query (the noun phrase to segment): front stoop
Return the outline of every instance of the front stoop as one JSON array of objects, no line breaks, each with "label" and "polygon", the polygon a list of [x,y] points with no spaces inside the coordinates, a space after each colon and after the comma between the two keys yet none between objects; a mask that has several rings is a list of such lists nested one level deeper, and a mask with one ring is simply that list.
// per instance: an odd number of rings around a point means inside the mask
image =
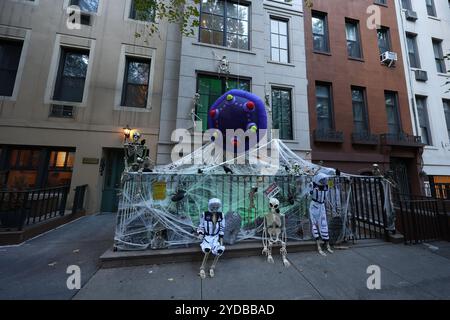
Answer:
[{"label": "front stoop", "polygon": [[4,231],[0,230],[0,246],[15,245],[21,244],[27,240],[35,237],[41,234],[56,228],[62,225],[66,224],[83,216],[87,213],[83,210],[78,212],[74,214],[67,214],[62,217],[56,217],[37,224],[25,227],[22,231]]},{"label": "front stoop", "polygon": [[398,232],[394,234],[389,234],[389,238],[388,241],[395,244],[399,244],[404,243],[404,236]]},{"label": "front stoop", "polygon": [[[146,265],[162,264],[182,262],[202,261],[203,257],[201,253],[199,245],[196,245],[185,248],[155,250],[135,251],[118,251],[114,252],[112,248],[105,252],[100,258],[101,268],[116,268]],[[226,247],[226,251],[222,258],[233,258],[262,255],[262,246],[261,242],[249,241]],[[294,252],[313,251],[317,249],[315,241],[299,241],[297,242],[289,242],[287,247],[288,253]],[[273,249],[274,256],[280,256],[280,247],[276,245]]]}]

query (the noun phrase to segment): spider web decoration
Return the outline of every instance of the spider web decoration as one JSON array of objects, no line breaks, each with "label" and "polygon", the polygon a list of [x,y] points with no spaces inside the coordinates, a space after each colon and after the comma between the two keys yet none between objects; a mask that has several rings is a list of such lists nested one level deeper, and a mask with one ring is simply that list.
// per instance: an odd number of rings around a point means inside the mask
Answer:
[{"label": "spider web decoration", "polygon": [[[318,166],[301,158],[291,150],[280,140],[275,139],[249,151],[239,157],[244,157],[263,148],[278,150],[280,163],[274,164],[261,158],[257,164],[235,164],[237,158],[223,162],[222,157],[211,158],[206,164],[200,160],[214,148],[214,143],[209,143],[191,154],[169,165],[156,167],[153,173],[132,172],[124,174],[124,181],[117,218],[115,238],[115,248],[122,250],[140,250],[183,247],[199,243],[196,233],[200,215],[207,207],[209,198],[219,198],[222,202],[222,211],[225,217],[233,217],[233,212],[240,216],[241,229],[233,240],[237,243],[247,240],[261,240],[263,217],[268,211],[268,200],[263,191],[275,183],[281,190],[276,196],[281,205],[281,213],[286,215],[287,238],[294,240],[311,240],[309,217],[309,192],[313,174],[319,172],[329,175],[334,181],[331,186],[326,205],[330,223],[330,231],[333,242],[338,243],[355,237],[351,219],[354,190],[358,190],[353,180],[359,176],[346,174],[336,177],[334,169]],[[387,207],[388,221],[395,223],[393,210],[389,210],[390,201],[378,204]],[[390,183],[383,183],[383,192],[388,196]],[[234,214],[234,220],[229,222],[234,225],[236,221]],[[203,163],[198,166],[191,163]]]}]

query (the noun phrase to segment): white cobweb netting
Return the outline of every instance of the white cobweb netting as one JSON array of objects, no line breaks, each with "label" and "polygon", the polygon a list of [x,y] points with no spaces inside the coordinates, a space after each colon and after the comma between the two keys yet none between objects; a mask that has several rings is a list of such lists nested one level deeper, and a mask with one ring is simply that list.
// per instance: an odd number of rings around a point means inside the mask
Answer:
[{"label": "white cobweb netting", "polygon": [[[221,155],[210,157],[208,161],[195,161],[205,158],[205,154],[211,155],[214,144],[210,143],[178,161],[166,166],[157,167],[153,173],[125,173],[123,188],[120,199],[115,238],[115,248],[122,250],[137,250],[169,248],[199,244],[196,231],[201,213],[207,210],[208,200],[212,198],[219,198],[222,202],[222,211],[226,219],[225,243],[229,245],[246,240],[261,240],[263,217],[268,211],[268,198],[266,192],[270,187],[276,186],[279,190],[275,197],[280,201],[281,211],[286,217],[287,237],[292,240],[311,240],[311,228],[309,220],[309,193],[313,172],[323,172],[330,176],[329,190],[326,205],[332,243],[336,243],[354,238],[361,232],[352,223],[356,216],[381,227],[381,218],[375,214],[373,208],[383,208],[391,202],[384,196],[389,187],[381,178],[360,177],[344,174],[337,178],[334,169],[320,167],[299,157],[282,142],[275,139],[258,148],[268,148],[279,153],[279,161],[270,161],[269,158],[259,157],[257,164],[235,164],[235,159],[220,163]],[[246,156],[258,154],[258,149],[253,149]],[[392,210],[385,210],[390,217]],[[370,201],[372,209],[365,202]]]}]

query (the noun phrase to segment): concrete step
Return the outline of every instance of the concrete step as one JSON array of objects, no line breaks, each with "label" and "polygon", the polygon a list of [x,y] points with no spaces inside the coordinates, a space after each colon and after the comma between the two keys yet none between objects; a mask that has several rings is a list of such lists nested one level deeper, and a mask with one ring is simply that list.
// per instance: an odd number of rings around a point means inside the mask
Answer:
[{"label": "concrete step", "polygon": [[[133,251],[115,251],[111,248],[104,253],[100,258],[100,264],[101,268],[116,268],[146,265],[150,265],[183,262],[202,261],[203,257],[201,253],[199,245],[193,245],[186,248],[167,249],[157,250]],[[227,246],[225,253],[222,258],[226,259],[253,256],[257,256],[262,254],[262,244],[258,241],[247,241],[230,246]],[[288,243],[287,247],[288,253],[298,252],[313,251],[317,249],[315,241],[293,241]],[[356,246],[371,245],[380,245],[387,243],[380,240],[359,240]],[[351,246],[355,246],[353,243],[345,243],[347,244],[337,245],[335,249],[347,249]],[[273,248],[273,256],[279,256],[281,247],[277,246]]]}]

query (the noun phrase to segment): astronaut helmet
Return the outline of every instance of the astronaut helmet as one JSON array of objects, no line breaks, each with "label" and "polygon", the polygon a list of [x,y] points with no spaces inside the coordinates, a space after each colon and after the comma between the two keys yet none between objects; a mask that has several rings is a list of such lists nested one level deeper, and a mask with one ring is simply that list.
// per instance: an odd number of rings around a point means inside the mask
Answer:
[{"label": "astronaut helmet", "polygon": [[221,201],[219,199],[215,198],[209,200],[208,207],[209,212],[220,212],[222,205]]},{"label": "astronaut helmet", "polygon": [[313,181],[316,185],[323,186],[327,185],[328,183],[329,176],[323,173],[319,173],[313,177]]},{"label": "astronaut helmet", "polygon": [[274,198],[271,198],[269,201],[269,207],[273,213],[274,212],[279,213],[280,211],[280,207],[279,209],[280,204],[278,199]]}]

